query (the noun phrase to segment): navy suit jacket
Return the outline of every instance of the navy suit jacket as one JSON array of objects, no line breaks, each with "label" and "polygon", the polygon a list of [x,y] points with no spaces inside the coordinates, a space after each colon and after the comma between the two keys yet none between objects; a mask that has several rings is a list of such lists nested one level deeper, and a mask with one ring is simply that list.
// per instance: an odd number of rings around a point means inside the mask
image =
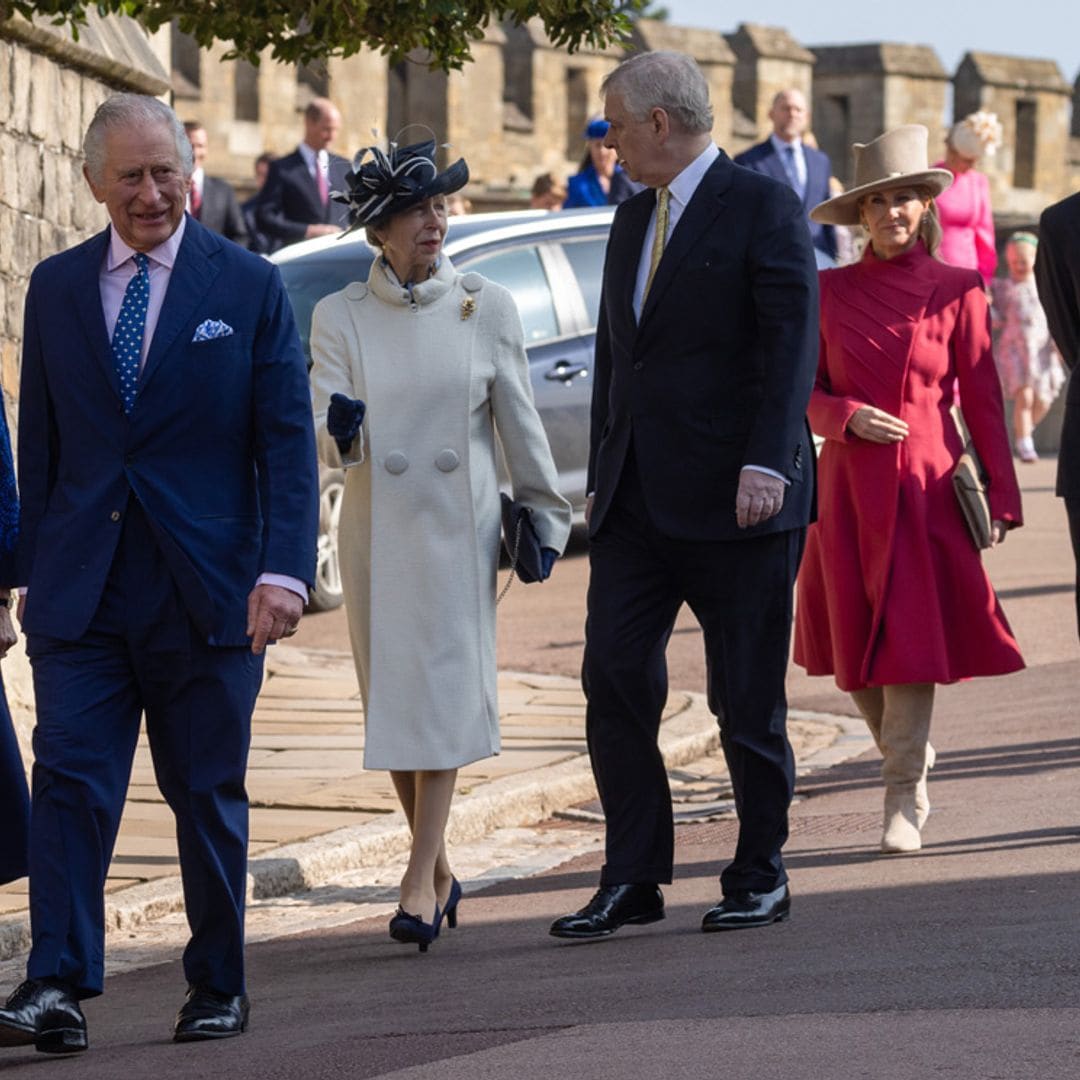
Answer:
[{"label": "navy suit jacket", "polygon": [[[25,632],[74,642],[83,635],[99,605],[131,495],[142,505],[194,623],[212,645],[246,645],[246,601],[261,571],[280,573],[311,583],[314,577],[318,512],[318,477],[306,365],[279,272],[270,263],[217,236],[189,217],[130,416],[123,411],[100,298],[99,275],[109,242],[109,229],[72,249],[42,261],[32,273],[26,303],[18,435],[21,512],[16,561],[18,582],[28,586]],[[220,320],[233,329],[230,335],[194,342],[195,329],[206,320]]]},{"label": "navy suit jacket", "polygon": [[[272,162],[256,207],[256,219],[259,229],[269,237],[276,248],[304,239],[307,225],[328,223],[346,227],[348,208],[330,199],[325,207],[320,200],[317,186],[300,151],[296,151]],[[329,191],[346,189],[345,177],[350,168],[349,161],[337,155],[330,154],[328,163]]]},{"label": "navy suit jacket", "polygon": [[[635,280],[656,195],[649,189],[624,202],[616,211],[607,250],[596,342],[588,489],[596,494],[589,530],[594,536],[604,521],[632,444],[648,513],[659,532],[674,539],[698,541],[738,540],[805,526],[813,516],[815,459],[805,413],[816,372],[818,340],[818,277],[812,248],[798,199],[787,185],[739,167],[722,152],[702,180],[669,239],[638,323],[632,307]],[[790,481],[781,513],[759,526],[741,530],[736,523],[735,503],[741,468],[748,464],[774,469]]]},{"label": "navy suit jacket", "polygon": [[[803,204],[804,213],[808,214],[813,207],[830,198],[829,181],[831,174],[831,163],[827,154],[804,144],[803,149],[807,170],[807,181]],[[788,176],[780,157],[769,138],[740,154],[734,159],[736,163],[774,178],[790,186]],[[837,252],[834,227],[811,221],[807,218],[814,246],[835,259]]]}]

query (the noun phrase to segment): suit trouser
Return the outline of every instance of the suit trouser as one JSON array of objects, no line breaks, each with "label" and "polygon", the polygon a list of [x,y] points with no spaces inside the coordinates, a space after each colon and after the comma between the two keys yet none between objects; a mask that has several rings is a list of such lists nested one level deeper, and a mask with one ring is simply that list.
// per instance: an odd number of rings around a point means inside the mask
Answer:
[{"label": "suit trouser", "polygon": [[793,586],[806,531],[799,529],[729,542],[693,542],[670,539],[658,533],[648,516],[634,465],[628,462],[614,500],[590,546],[590,575],[583,682],[587,698],[587,737],[593,769],[606,819],[606,857],[601,884],[672,881],[674,837],[670,791],[657,739],[668,687],[665,651],[679,608],[687,602],[703,629],[706,652],[709,705],[718,718],[722,744],[732,781],[740,825],[735,857],[720,875],[724,894],[744,889],[769,891],[787,880],[780,853],[788,834],[787,815],[794,788],[794,760],[787,736],[785,683],[793,602]]},{"label": "suit trouser", "polygon": [[0,681],[0,885],[26,875],[27,871],[27,847],[29,823],[29,799],[24,768],[2,685]]},{"label": "suit trouser", "polygon": [[243,936],[249,808],[244,783],[253,706],[261,683],[262,660],[245,648],[212,648],[191,622],[143,512],[132,497],[101,603],[86,633],[74,643],[35,635],[27,638],[36,695],[30,858],[31,951],[27,976],[60,978],[85,998],[103,991],[104,884],[118,830],[143,711],[157,784],[174,814],[187,916],[192,936],[182,958],[187,981],[233,995],[244,991]]},{"label": "suit trouser", "polygon": [[1080,632],[1080,499],[1065,498],[1065,503],[1076,569],[1076,600],[1078,632]]}]

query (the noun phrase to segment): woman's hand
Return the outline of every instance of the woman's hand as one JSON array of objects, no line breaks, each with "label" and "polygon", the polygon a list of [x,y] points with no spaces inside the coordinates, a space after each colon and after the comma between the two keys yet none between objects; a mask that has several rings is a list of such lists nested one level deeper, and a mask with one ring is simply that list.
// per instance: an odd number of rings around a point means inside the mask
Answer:
[{"label": "woman's hand", "polygon": [[18,634],[13,625],[9,609],[5,606],[0,609],[0,658],[5,656],[18,639]]},{"label": "woman's hand", "polygon": [[991,535],[991,548],[995,547],[999,544],[1003,542],[1009,529],[1008,523],[1002,520],[992,520]]},{"label": "woman's hand", "polygon": [[909,433],[909,427],[903,420],[873,406],[862,406],[851,416],[846,429],[857,438],[880,444],[893,444],[902,441]]}]

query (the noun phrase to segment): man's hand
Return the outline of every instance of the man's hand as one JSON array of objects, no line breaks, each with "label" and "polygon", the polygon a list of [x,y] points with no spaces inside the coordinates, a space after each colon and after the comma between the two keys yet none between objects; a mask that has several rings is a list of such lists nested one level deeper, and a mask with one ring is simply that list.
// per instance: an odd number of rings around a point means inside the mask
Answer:
[{"label": "man's hand", "polygon": [[263,584],[255,587],[249,595],[248,605],[247,634],[252,639],[251,650],[254,655],[263,654],[267,642],[275,642],[294,633],[303,611],[304,603],[301,597],[290,589],[270,584]]},{"label": "man's hand", "polygon": [[902,441],[909,433],[908,425],[900,419],[872,406],[863,406],[854,413],[848,422],[847,429],[850,433],[863,440],[881,444],[890,444]]},{"label": "man's hand", "polygon": [[595,497],[595,493],[587,495],[584,514],[586,529],[589,526],[592,514]]},{"label": "man's hand", "polygon": [[6,606],[0,609],[0,658],[4,657],[12,646],[16,643],[18,636],[11,619],[10,612]]},{"label": "man's hand", "polygon": [[752,469],[746,468],[741,471],[736,500],[736,512],[737,522],[740,528],[745,528],[763,523],[778,514],[783,505],[786,485],[782,479]]}]

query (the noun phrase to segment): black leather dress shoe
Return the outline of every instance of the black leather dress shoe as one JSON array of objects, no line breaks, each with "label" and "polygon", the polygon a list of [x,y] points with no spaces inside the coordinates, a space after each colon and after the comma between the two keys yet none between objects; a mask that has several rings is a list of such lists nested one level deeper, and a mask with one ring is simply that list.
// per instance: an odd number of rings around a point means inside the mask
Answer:
[{"label": "black leather dress shoe", "polygon": [[657,885],[634,883],[600,887],[586,906],[575,913],[561,917],[551,925],[550,934],[557,937],[584,940],[609,936],[622,926],[628,924],[648,924],[665,918],[663,894]]},{"label": "black leather dress shoe", "polygon": [[14,991],[0,1011],[0,1046],[19,1046],[33,1044],[38,1051],[57,1054],[73,1053],[86,1050],[88,1046],[86,1022],[77,999],[70,988],[56,981],[26,980]]},{"label": "black leather dress shoe", "polygon": [[247,1027],[249,1015],[249,1003],[246,995],[226,995],[207,987],[191,986],[184,1004],[177,1015],[174,1031],[174,1041],[183,1042],[225,1038],[241,1034]]},{"label": "black leather dress shoe", "polygon": [[702,931],[709,932],[758,927],[786,920],[790,913],[790,894],[788,886],[784,884],[769,892],[738,891],[726,896],[703,916]]}]

